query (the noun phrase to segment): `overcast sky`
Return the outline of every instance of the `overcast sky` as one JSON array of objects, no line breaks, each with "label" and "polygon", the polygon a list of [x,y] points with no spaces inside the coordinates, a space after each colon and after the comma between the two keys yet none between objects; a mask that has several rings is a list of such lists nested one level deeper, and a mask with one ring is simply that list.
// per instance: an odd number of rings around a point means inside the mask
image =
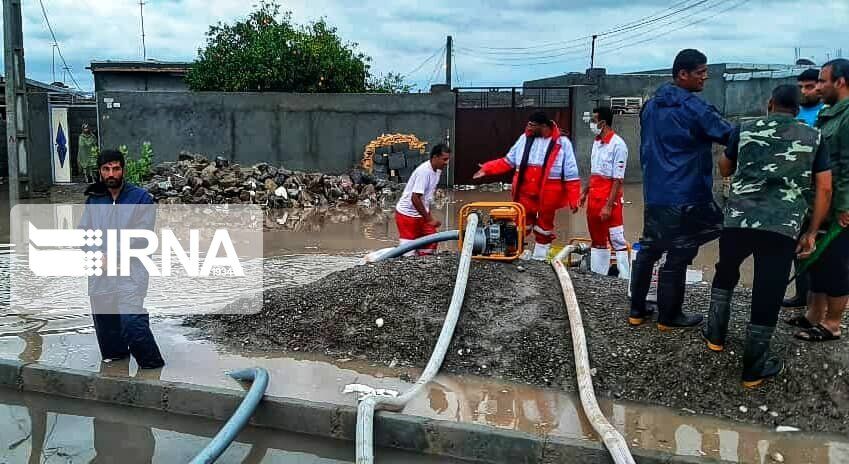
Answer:
[{"label": "overcast sky", "polygon": [[[456,50],[454,85],[520,85],[525,80],[584,70],[589,66],[589,35],[600,34],[597,44],[596,65],[615,73],[669,67],[676,51],[690,46],[704,50],[711,62],[793,63],[795,47],[802,47],[802,55],[820,63],[843,47],[844,56],[849,56],[849,42],[844,26],[849,23],[849,0],[820,0],[812,3],[795,0],[441,0],[291,0],[282,3],[301,22],[325,16],[346,40],[359,43],[362,51],[373,57],[374,71],[404,73],[423,90],[431,82],[445,79],[441,51],[447,35],[453,35]],[[92,60],[140,59],[142,55],[138,0],[42,0],[62,52],[81,88],[89,90],[93,87],[90,71],[85,69]],[[210,24],[244,17],[252,9],[253,0],[147,0],[144,15],[148,58],[193,61]],[[53,44],[38,0],[25,0],[23,21],[27,76],[45,82],[53,81]],[[56,80],[72,83],[70,77],[63,77],[62,63],[56,54]]]}]

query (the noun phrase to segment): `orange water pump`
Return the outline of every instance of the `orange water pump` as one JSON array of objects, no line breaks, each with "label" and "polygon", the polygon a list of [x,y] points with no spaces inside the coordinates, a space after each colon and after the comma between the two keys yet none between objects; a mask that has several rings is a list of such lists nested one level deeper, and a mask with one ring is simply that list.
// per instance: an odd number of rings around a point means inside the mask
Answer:
[{"label": "orange water pump", "polygon": [[526,229],[525,219],[526,215],[525,209],[521,204],[513,202],[475,202],[463,206],[460,211],[458,220],[459,228],[459,246],[461,250],[463,246],[462,242],[467,226],[467,218],[470,213],[478,213],[479,219],[473,249],[473,258],[480,259],[510,261],[517,259],[522,255]]}]

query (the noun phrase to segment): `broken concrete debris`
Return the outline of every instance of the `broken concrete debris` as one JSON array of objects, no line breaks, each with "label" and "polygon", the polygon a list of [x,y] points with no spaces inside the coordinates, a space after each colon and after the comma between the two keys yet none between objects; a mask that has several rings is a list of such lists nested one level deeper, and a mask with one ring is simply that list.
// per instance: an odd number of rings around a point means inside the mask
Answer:
[{"label": "broken concrete debris", "polygon": [[289,170],[266,163],[261,163],[245,168],[221,158],[210,160],[201,155],[182,152],[176,162],[164,162],[153,168],[153,176],[144,186],[159,203],[178,204],[235,204],[246,203],[257,204],[267,208],[306,208],[341,205],[389,206],[395,203],[401,192],[401,184],[377,178],[359,169],[354,169],[346,174],[336,176],[320,173],[307,173]]}]

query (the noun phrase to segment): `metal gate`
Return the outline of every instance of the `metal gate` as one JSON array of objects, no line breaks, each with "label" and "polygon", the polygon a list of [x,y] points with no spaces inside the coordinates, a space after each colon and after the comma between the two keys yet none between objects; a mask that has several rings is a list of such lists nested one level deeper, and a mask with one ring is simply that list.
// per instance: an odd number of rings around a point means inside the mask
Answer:
[{"label": "metal gate", "polygon": [[[505,155],[524,130],[529,116],[537,111],[543,111],[557,123],[564,135],[569,136],[572,130],[571,105],[571,89],[567,87],[469,87],[456,89],[456,102],[454,154],[454,185],[472,184],[472,175],[478,170],[479,164]],[[508,175],[499,180],[507,182],[511,179]]]}]

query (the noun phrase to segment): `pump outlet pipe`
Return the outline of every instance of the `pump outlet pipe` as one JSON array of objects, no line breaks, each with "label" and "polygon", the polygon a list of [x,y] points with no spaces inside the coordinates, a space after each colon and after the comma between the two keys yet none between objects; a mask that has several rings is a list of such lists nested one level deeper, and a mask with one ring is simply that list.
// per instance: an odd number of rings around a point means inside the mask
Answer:
[{"label": "pump outlet pipe", "polygon": [[192,460],[189,464],[213,464],[229,446],[239,433],[247,424],[264,395],[269,381],[268,372],[263,368],[249,368],[228,373],[232,378],[242,381],[251,381],[252,385],[241,403],[230,418],[207,446]]},{"label": "pump outlet pipe", "polygon": [[454,290],[448,311],[437,342],[429,360],[423,372],[412,388],[395,398],[373,395],[368,395],[359,402],[356,430],[356,464],[373,464],[374,460],[373,443],[373,424],[375,409],[384,408],[398,411],[402,410],[408,401],[420,393],[423,389],[437,374],[443,362],[454,333],[464,299],[469,273],[475,234],[479,219],[477,213],[471,213],[468,217]]},{"label": "pump outlet pipe", "polygon": [[562,260],[575,252],[586,253],[586,244],[565,246],[552,261],[552,265],[558,277],[563,293],[568,315],[573,343],[573,349],[575,357],[576,373],[582,407],[593,428],[601,438],[608,450],[615,464],[636,464],[625,439],[609,422],[603,414],[597,402],[594,391],[586,341],[580,310],[570,276]]},{"label": "pump outlet pipe", "polygon": [[459,230],[452,230],[450,231],[445,231],[425,236],[398,246],[399,247],[381,249],[367,255],[364,260],[366,262],[376,262],[399,257],[410,251],[418,249],[433,243],[437,243],[445,241],[459,240]]}]

